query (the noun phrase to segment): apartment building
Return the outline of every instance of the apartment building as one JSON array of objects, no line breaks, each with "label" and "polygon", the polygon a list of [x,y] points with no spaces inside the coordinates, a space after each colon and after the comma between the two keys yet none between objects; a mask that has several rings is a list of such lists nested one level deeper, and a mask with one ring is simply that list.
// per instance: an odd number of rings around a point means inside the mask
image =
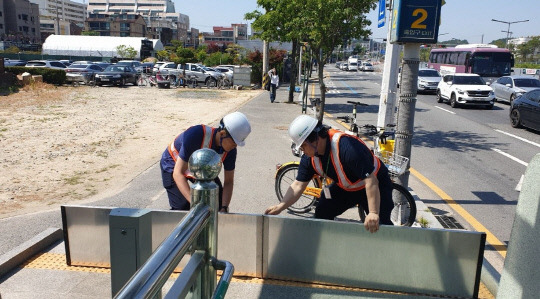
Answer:
[{"label": "apartment building", "polygon": [[100,36],[137,37],[147,37],[147,23],[141,15],[129,14],[110,14],[90,13],[85,23],[85,29],[88,31],[94,31],[99,32]]},{"label": "apartment building", "polygon": [[43,42],[49,34],[65,35],[73,35],[79,33],[84,26],[86,15],[86,6],[85,4],[67,0],[30,0],[31,2],[39,5],[40,23],[40,28],[42,40]]},{"label": "apartment building", "polygon": [[0,11],[2,15],[0,18],[0,23],[3,29],[1,37],[4,41],[9,41],[28,44],[40,42],[39,11],[38,5],[26,0],[3,0],[0,7],[2,7]]},{"label": "apartment building", "polygon": [[213,28],[213,33],[203,33],[203,44],[215,44],[219,46],[227,45],[232,43],[236,43],[240,40],[247,40],[248,24],[231,24],[231,27],[215,26]]},{"label": "apartment building", "polygon": [[5,17],[4,6],[4,0],[0,0],[0,41],[3,41],[5,36],[5,27],[6,25],[4,15]]},{"label": "apartment building", "polygon": [[147,37],[153,39],[160,39],[164,44],[168,44],[172,39],[183,40],[187,39],[187,28],[189,28],[189,16],[175,12],[174,4],[172,0],[89,0],[87,8],[89,13],[106,14],[117,14],[142,15],[146,22],[147,26]]}]

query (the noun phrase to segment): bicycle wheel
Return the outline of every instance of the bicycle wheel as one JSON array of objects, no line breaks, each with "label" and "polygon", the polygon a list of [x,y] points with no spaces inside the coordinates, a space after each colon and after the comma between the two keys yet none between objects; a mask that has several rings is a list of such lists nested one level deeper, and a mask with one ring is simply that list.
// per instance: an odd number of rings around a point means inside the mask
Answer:
[{"label": "bicycle wheel", "polygon": [[417,211],[415,201],[413,197],[409,191],[404,187],[398,184],[394,183],[393,184],[392,199],[394,203],[394,208],[391,213],[391,219],[394,225],[403,226],[411,226],[415,221]]},{"label": "bicycle wheel", "polygon": [[[391,221],[397,226],[411,226],[415,221],[417,211],[415,202],[413,197],[408,190],[399,184],[393,183],[392,199],[394,203],[394,207],[391,213]],[[358,205],[358,211],[360,218],[361,222],[365,222],[366,215],[367,215],[361,205]]]},{"label": "bicycle wheel", "polygon": [[[291,184],[296,178],[298,168],[298,164],[292,164],[284,167],[280,170],[276,177],[275,182],[275,189],[277,197],[280,202],[282,201],[284,195]],[[309,212],[317,200],[317,197],[305,195],[303,194],[295,203],[288,208],[288,210],[294,213],[304,213]],[[314,179],[309,183],[308,187],[320,188],[318,181]]]}]

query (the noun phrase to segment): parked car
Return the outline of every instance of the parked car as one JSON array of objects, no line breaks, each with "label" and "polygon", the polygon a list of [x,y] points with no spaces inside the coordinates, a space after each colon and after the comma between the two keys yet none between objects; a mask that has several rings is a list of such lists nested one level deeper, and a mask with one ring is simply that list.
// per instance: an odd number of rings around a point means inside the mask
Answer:
[{"label": "parked car", "polygon": [[60,69],[65,70],[66,66],[60,62],[55,60],[33,60],[28,62],[25,66],[26,67],[49,68],[52,69]]},{"label": "parked car", "polygon": [[488,109],[492,109],[494,104],[494,93],[492,88],[477,74],[462,73],[445,75],[439,83],[436,91],[438,104],[448,100],[452,108],[456,108],[460,105],[483,105]]},{"label": "parked car", "polygon": [[158,72],[161,65],[162,65],[166,62],[156,62],[153,67],[153,72],[154,74]]},{"label": "parked car", "polygon": [[73,64],[65,69],[66,73],[66,82],[82,82],[86,83],[92,80],[97,73],[103,72],[102,68],[95,64]]},{"label": "parked car", "polygon": [[525,93],[531,90],[540,88],[540,80],[530,76],[516,76],[505,76],[500,78],[493,82],[491,86],[494,91],[496,100],[505,101],[509,102],[511,104],[516,98]]},{"label": "parked car", "polygon": [[65,65],[67,67],[69,67],[72,63],[73,65],[73,60],[58,60]]},{"label": "parked car", "polygon": [[106,85],[116,85],[123,86],[129,83],[136,85],[137,83],[138,74],[136,70],[130,66],[126,65],[118,65],[114,64],[107,67],[103,72],[96,74],[95,78],[97,86]]},{"label": "parked car", "polygon": [[360,65],[360,70],[363,71],[369,71],[373,72],[374,70],[374,68],[372,64],[368,62],[362,62],[361,67]]},{"label": "parked car", "polygon": [[133,68],[139,73],[141,73],[143,70],[142,66],[141,68],[141,63],[140,61],[132,60],[121,60],[116,63],[116,65],[125,65],[129,66]]},{"label": "parked car", "polygon": [[348,63],[348,65],[347,70],[350,71],[357,71],[358,69],[358,63],[356,62],[352,62]]},{"label": "parked car", "polygon": [[348,63],[344,62],[340,64],[340,69],[343,70],[347,70],[348,66]]},{"label": "parked car", "polygon": [[97,62],[91,61],[74,61],[70,64],[93,64]]},{"label": "parked car", "polygon": [[143,73],[147,73],[151,74],[153,70],[154,63],[150,62],[146,62],[141,64],[142,71]]},{"label": "parked car", "polygon": [[7,58],[5,58],[4,61],[4,66],[25,66],[27,63],[27,61],[23,60],[15,60]]},{"label": "parked car", "polygon": [[[431,92],[435,93],[438,85],[442,78],[438,71],[434,69],[424,68],[419,69],[417,87],[418,92]],[[401,75],[400,78],[401,81]]]},{"label": "parked car", "polygon": [[100,67],[104,70],[105,69],[110,65],[111,65],[111,63],[105,62],[98,62],[94,63],[94,64]]},{"label": "parked car", "polygon": [[186,64],[177,66],[177,71],[182,73],[185,69],[186,76],[196,77],[197,82],[204,84],[209,87],[216,86],[218,80],[223,74],[208,69],[203,65],[199,64],[187,63]]},{"label": "parked car", "polygon": [[535,130],[540,131],[540,89],[536,89],[527,92],[518,97],[512,102],[510,112],[510,118],[512,127],[517,128],[522,127],[526,127]]},{"label": "parked car", "polygon": [[233,69],[227,67],[223,67],[217,66],[219,67],[215,67],[215,69],[225,75],[227,79],[231,82],[233,82],[233,73],[234,73]]}]

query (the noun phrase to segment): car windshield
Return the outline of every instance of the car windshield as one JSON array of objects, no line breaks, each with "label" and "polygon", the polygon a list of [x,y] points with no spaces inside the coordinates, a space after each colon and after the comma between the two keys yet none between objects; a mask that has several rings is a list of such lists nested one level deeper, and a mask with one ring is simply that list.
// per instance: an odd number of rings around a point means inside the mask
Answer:
[{"label": "car windshield", "polygon": [[440,76],[436,70],[419,70],[419,72],[418,76],[421,77],[440,77]]},{"label": "car windshield", "polygon": [[484,80],[481,77],[477,76],[455,76],[453,82],[453,84],[464,85],[484,85],[486,84]]},{"label": "car windshield", "polygon": [[87,65],[82,64],[78,64],[76,65],[71,65],[70,68],[82,68],[80,69],[86,68],[89,66]]},{"label": "car windshield", "polygon": [[516,86],[519,87],[540,87],[540,80],[531,78],[532,79],[515,79],[514,81]]},{"label": "car windshield", "polygon": [[372,64],[368,63],[363,64],[366,66],[372,66]]},{"label": "car windshield", "polygon": [[119,66],[115,65],[116,66],[108,66],[105,70],[105,72],[123,72],[125,68],[123,66]]}]

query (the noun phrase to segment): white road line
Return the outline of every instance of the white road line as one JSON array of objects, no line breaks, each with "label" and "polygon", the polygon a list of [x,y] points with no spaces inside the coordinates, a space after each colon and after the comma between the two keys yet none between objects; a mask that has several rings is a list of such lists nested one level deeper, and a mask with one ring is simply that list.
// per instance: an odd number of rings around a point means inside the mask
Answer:
[{"label": "white road line", "polygon": [[496,131],[509,136],[520,140],[533,145],[539,147],[540,147],[540,144],[536,143],[526,139],[501,130],[495,129],[495,131]]},{"label": "white road line", "polygon": [[525,166],[528,166],[528,163],[521,160],[515,157],[500,150],[495,148],[492,148],[492,150],[505,156]]},{"label": "white road line", "polygon": [[456,115],[455,114],[457,113],[451,111],[438,106],[434,106],[434,107],[449,113],[452,114]]}]

